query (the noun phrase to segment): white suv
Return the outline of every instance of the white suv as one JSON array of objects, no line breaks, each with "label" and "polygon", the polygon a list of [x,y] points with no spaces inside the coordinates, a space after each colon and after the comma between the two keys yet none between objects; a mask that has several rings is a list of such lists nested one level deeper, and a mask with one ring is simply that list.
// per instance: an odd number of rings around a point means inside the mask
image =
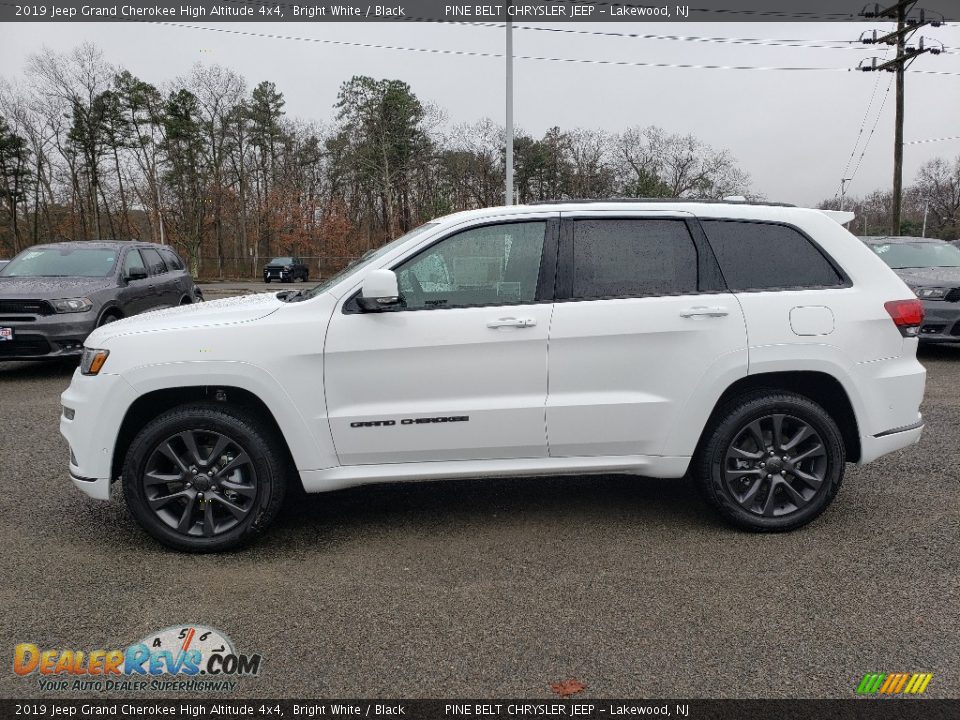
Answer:
[{"label": "white suv", "polygon": [[780,205],[630,201],[504,207],[457,213],[423,225],[310,290],[241,297],[145,314],[98,329],[87,340],[83,361],[62,399],[61,431],[69,443],[71,481],[91,497],[107,500],[113,480],[121,479],[128,508],[144,529],[162,543],[187,551],[214,551],[240,545],[268,527],[292,485],[315,493],[367,483],[465,477],[616,473],[678,479],[688,473],[727,520],[751,530],[780,531],[802,526],[823,512],[840,486],[846,462],[866,463],[919,440],[925,370],[915,359],[922,304],[887,265],[825,212]]}]

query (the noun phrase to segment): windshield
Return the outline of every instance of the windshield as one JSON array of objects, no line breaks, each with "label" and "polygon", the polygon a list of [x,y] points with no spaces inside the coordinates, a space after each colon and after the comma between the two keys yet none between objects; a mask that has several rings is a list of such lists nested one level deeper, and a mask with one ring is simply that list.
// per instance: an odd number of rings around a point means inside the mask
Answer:
[{"label": "windshield", "polygon": [[872,244],[871,249],[878,255],[892,268],[896,269],[919,268],[947,267],[960,267],[960,248],[944,243],[922,242],[900,243]]},{"label": "windshield", "polygon": [[46,247],[44,248],[32,248],[24,251],[0,269],[0,276],[7,277],[106,277],[112,274],[119,253],[114,249],[66,247]]},{"label": "windshield", "polygon": [[295,296],[291,296],[289,300],[302,300],[311,298],[316,296],[343,279],[349,274],[360,271],[405,242],[433,227],[438,223],[426,223],[383,246],[378,249],[370,250],[363,256],[355,260],[339,272],[324,280],[316,286]]},{"label": "windshield", "polygon": [[279,257],[274,259],[270,261],[269,265],[282,265],[293,264],[293,258],[289,257]]}]

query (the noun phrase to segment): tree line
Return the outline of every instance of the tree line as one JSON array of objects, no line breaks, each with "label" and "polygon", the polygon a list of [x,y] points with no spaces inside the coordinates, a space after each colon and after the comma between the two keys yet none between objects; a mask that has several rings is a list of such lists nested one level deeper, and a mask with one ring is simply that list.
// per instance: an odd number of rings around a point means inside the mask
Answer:
[{"label": "tree line", "polygon": [[[265,258],[281,254],[320,258],[321,270],[326,273],[428,219],[454,211],[502,204],[504,195],[504,127],[488,119],[452,127],[441,108],[420,99],[404,81],[356,76],[342,83],[329,119],[319,123],[288,116],[282,91],[270,80],[252,86],[231,68],[197,63],[189,74],[156,86],[107,61],[96,45],[84,44],[64,53],[47,49],[29,58],[21,80],[0,80],[0,256],[9,256],[33,244],[48,241],[134,238],[173,245],[186,257],[195,276],[240,277],[256,274]],[[515,198],[518,202],[615,196],[713,198],[750,193],[750,178],[727,150],[716,150],[692,135],[639,126],[615,133],[592,129],[549,129],[540,138],[519,130],[514,141]],[[936,232],[956,227],[956,201],[951,208],[937,206]],[[958,162],[928,168],[936,182],[958,172]]]},{"label": "tree line", "polygon": [[[895,232],[891,226],[892,220],[893,198],[892,191],[877,190],[860,197],[845,197],[844,209],[854,211],[857,217],[848,228],[857,235],[889,235],[922,236],[951,240],[960,238],[960,154],[952,162],[942,158],[933,158],[920,168],[913,184],[905,187],[902,202],[900,229]],[[823,209],[840,209],[840,198],[836,197],[822,202],[817,206]]]},{"label": "tree line", "polygon": [[[453,211],[503,204],[504,194],[504,128],[488,119],[451,127],[441,108],[419,99],[404,81],[356,76],[342,83],[330,119],[322,123],[292,118],[286,113],[283,92],[270,80],[253,86],[228,67],[198,64],[188,74],[159,87],[107,62],[97,46],[84,44],[64,54],[49,49],[29,58],[22,81],[0,83],[0,254],[9,256],[32,244],[46,241],[132,238],[172,244],[187,258],[194,273],[214,277],[250,275],[267,256],[290,254],[324,258],[328,271],[426,220]],[[727,150],[715,150],[692,135],[673,134],[656,127],[630,128],[621,133],[553,127],[538,139],[520,130],[515,137],[515,198],[522,203],[577,197],[638,196],[717,197],[748,192],[750,180]]]}]

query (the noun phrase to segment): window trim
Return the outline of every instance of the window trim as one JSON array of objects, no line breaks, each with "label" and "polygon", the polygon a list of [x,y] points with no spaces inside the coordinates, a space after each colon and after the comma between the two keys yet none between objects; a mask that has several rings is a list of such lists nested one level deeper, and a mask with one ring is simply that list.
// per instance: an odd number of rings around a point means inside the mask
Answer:
[{"label": "window trim", "polygon": [[[427,245],[418,249],[413,253],[398,259],[386,268],[395,272],[399,266],[413,261],[422,254],[426,253],[436,245],[458,235],[480,228],[503,225],[514,225],[524,223],[544,223],[545,226],[540,268],[534,300],[449,306],[430,306],[411,308],[400,306],[393,308],[384,308],[381,312],[412,312],[454,310],[490,307],[528,306],[553,302],[557,268],[557,253],[560,219],[557,215],[539,218],[526,218],[513,220],[501,217],[459,228],[452,228],[451,231],[436,238]],[[380,314],[367,312],[361,309],[357,300],[363,287],[356,289],[342,305],[342,314]]]},{"label": "window trim", "polygon": [[[727,292],[715,257],[695,219],[691,216],[625,213],[610,212],[601,214],[564,214],[561,227],[555,302],[584,302],[665,297],[681,297]],[[683,223],[688,233],[697,258],[697,289],[666,293],[662,292],[591,297],[573,297],[574,247],[574,226],[576,221],[595,220],[669,221]]]},{"label": "window trim", "polygon": [[793,291],[843,289],[853,287],[853,282],[842,267],[807,233],[799,227],[791,223],[783,221],[736,218],[710,217],[697,217],[697,223],[713,253],[713,247],[708,234],[700,223],[706,222],[722,222],[763,225],[770,225],[790,229],[800,234],[821,256],[840,278],[840,283],[828,285],[809,285],[775,286],[763,288],[751,288],[741,289],[733,288],[723,275],[722,267],[717,259],[718,270],[729,292],[737,294],[742,293],[782,292]]}]

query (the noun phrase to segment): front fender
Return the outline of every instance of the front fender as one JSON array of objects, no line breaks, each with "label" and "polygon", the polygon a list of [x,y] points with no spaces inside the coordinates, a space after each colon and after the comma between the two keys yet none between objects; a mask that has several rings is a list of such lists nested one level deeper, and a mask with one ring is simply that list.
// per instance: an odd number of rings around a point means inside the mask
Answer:
[{"label": "front fender", "polygon": [[124,378],[139,398],[157,390],[171,389],[171,378],[176,377],[176,387],[236,387],[255,395],[270,411],[288,445],[298,470],[315,470],[333,467],[338,464],[328,428],[316,436],[310,432],[310,426],[283,385],[265,369],[244,361],[211,360],[168,362],[141,366],[124,372]]}]

